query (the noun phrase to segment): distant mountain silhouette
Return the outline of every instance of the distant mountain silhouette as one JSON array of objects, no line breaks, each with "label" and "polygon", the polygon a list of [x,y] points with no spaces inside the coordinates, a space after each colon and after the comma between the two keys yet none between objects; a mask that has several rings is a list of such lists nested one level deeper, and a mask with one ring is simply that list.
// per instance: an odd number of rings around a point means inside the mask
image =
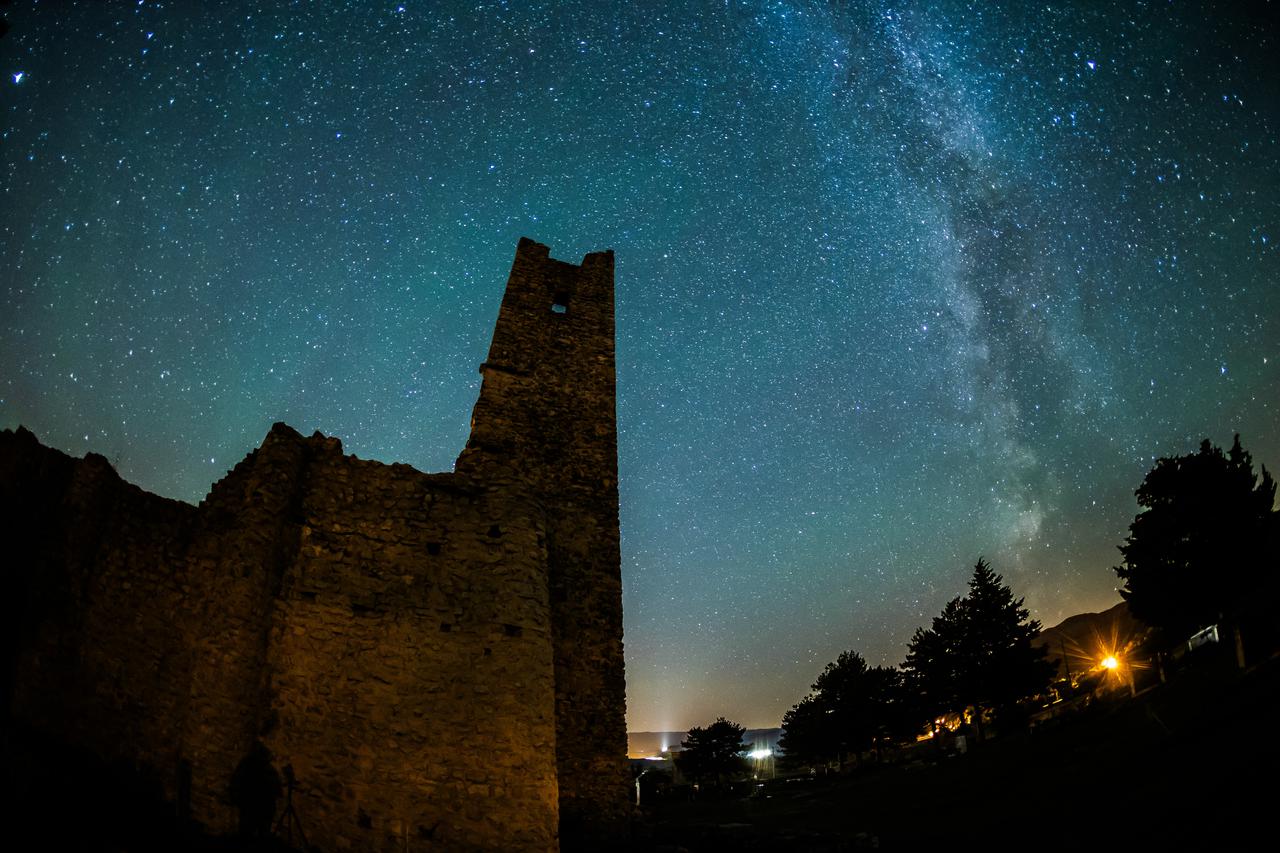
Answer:
[{"label": "distant mountain silhouette", "polygon": [[1129,645],[1143,635],[1146,627],[1129,612],[1127,603],[1123,601],[1100,613],[1084,613],[1071,616],[1056,625],[1044,630],[1032,641],[1034,645],[1047,646],[1049,657],[1059,659],[1059,677],[1066,677],[1068,669],[1077,676],[1098,666],[1099,662],[1108,655],[1121,656]]}]

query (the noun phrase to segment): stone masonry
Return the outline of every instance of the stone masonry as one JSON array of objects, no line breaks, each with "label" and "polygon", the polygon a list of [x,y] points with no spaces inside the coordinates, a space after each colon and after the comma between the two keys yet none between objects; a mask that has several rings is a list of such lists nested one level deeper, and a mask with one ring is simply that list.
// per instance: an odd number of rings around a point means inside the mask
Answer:
[{"label": "stone masonry", "polygon": [[45,447],[25,429],[0,433],[0,511],[13,564],[4,676],[6,718],[110,760],[127,760],[150,770],[175,808],[217,833],[234,832],[238,816],[229,795],[230,778],[258,740],[265,744],[278,771],[291,764],[300,784],[294,802],[310,842],[321,850],[549,850],[592,843],[621,833],[628,813],[617,482],[612,252],[588,254],[579,266],[551,259],[547,247],[524,238],[518,246],[474,413],[471,436],[452,474],[430,474],[344,455],[339,440],[316,434],[307,439],[281,423],[195,507],[156,496],[122,481],[101,455],[75,459]]}]

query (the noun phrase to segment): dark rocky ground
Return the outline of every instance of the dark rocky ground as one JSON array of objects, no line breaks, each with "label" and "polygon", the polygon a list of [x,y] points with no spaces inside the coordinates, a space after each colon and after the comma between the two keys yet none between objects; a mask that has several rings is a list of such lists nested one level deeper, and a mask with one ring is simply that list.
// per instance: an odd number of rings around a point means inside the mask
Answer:
[{"label": "dark rocky ground", "polygon": [[843,777],[772,781],[746,799],[657,805],[639,823],[632,849],[649,851],[884,850],[1086,850],[1135,849],[1242,850],[1271,849],[1280,830],[1274,819],[1280,804],[1280,727],[1275,723],[1280,696],[1280,659],[1273,659],[1245,674],[1226,665],[1191,669],[1132,700],[1125,693],[1038,733],[1012,735],[977,745],[967,755],[904,766],[873,767]]}]

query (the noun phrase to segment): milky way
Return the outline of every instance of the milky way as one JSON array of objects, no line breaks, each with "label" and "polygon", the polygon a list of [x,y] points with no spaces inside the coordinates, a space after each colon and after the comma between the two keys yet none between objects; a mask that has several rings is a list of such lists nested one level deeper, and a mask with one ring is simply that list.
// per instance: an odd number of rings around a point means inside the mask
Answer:
[{"label": "milky way", "polygon": [[28,425],[44,442],[73,453],[102,452],[132,481],[161,494],[195,502],[278,421],[342,437],[348,453],[447,471],[461,446],[515,242],[527,234],[567,261],[606,247],[616,250],[624,597],[631,729],[682,729],[722,714],[750,725],[774,725],[830,659],[850,648],[879,663],[900,662],[910,633],[961,591],[975,559],[984,554],[1045,622],[1114,604],[1116,547],[1137,508],[1131,494],[1156,456],[1190,452],[1205,435],[1224,445],[1238,431],[1259,462],[1280,465],[1280,271],[1275,244],[1280,216],[1280,45],[1249,4],[1078,3],[996,10],[982,3],[240,3],[15,3],[0,48],[0,235],[4,296],[0,330],[0,426]]}]

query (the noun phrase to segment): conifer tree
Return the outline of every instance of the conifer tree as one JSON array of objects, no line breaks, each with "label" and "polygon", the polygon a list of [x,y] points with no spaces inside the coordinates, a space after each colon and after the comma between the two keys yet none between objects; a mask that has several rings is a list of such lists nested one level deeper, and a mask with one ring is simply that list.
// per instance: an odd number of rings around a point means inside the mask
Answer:
[{"label": "conifer tree", "polygon": [[955,709],[960,704],[960,659],[963,652],[965,626],[961,598],[957,597],[949,601],[940,614],[932,619],[931,629],[918,628],[908,645],[908,655],[902,666],[906,679],[916,696],[918,706],[930,719]]},{"label": "conifer tree", "polygon": [[964,661],[968,669],[962,676],[962,699],[973,705],[1002,711],[1022,699],[1045,690],[1056,672],[1055,663],[1047,659],[1047,649],[1030,644],[1042,627],[1039,621],[1030,619],[1023,598],[1015,598],[1012,591],[981,557],[975,566],[964,608],[966,625]]},{"label": "conifer tree", "polygon": [[734,775],[745,770],[746,764],[741,754],[748,748],[742,741],[746,728],[721,717],[707,727],[691,727],[681,745],[683,750],[675,758],[680,771],[696,782],[709,782],[716,785],[721,785]]},{"label": "conifer tree", "polygon": [[831,726],[826,706],[816,694],[809,694],[785,713],[782,722],[782,732],[778,744],[784,755],[784,760],[791,766],[810,765],[824,765],[839,758],[839,749],[836,739],[832,737]]},{"label": "conifer tree", "polygon": [[1003,712],[1023,699],[1045,690],[1055,673],[1055,662],[1046,659],[1046,650],[1030,643],[1040,630],[1040,622],[1029,618],[1029,612],[984,559],[979,557],[965,597],[951,600],[928,630],[918,628],[910,643],[903,667],[930,717],[947,712],[962,712],[972,707],[981,737],[983,709]]},{"label": "conifer tree", "polygon": [[858,652],[845,651],[820,674],[812,686],[812,692],[783,716],[784,732],[779,744],[792,762],[816,764],[858,756],[875,744],[903,733],[903,694],[901,674],[892,667],[870,667]]},{"label": "conifer tree", "polygon": [[1251,455],[1242,448],[1237,434],[1227,454],[1204,439],[1197,454],[1159,459],[1135,493],[1139,504],[1145,509],[1134,518],[1124,545],[1119,546],[1124,562],[1113,570],[1125,582],[1121,593],[1138,619],[1181,636],[1187,635],[1233,611],[1264,587],[1275,584],[1280,568],[1279,520],[1274,505],[1277,484],[1263,466],[1260,479],[1254,472]]}]

